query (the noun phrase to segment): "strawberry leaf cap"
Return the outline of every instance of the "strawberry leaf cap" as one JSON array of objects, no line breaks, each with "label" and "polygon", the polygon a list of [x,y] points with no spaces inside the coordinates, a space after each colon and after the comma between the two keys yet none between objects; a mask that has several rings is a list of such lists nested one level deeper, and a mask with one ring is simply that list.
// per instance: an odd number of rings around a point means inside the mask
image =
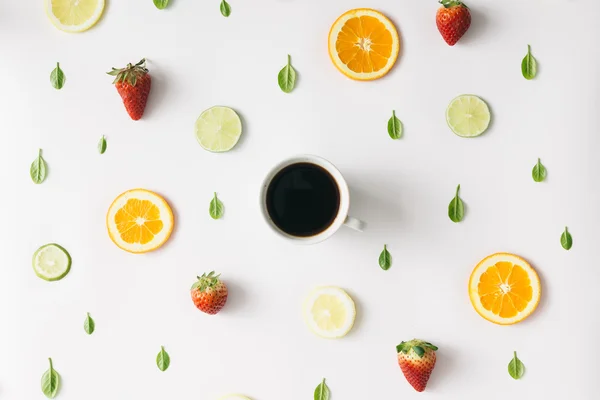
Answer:
[{"label": "strawberry leaf cap", "polygon": [[145,65],[145,58],[133,66],[130,62],[126,68],[118,69],[112,67],[112,71],[106,73],[116,77],[112,84],[119,82],[128,82],[131,86],[135,86],[138,79],[149,72]]},{"label": "strawberry leaf cap", "polygon": [[219,279],[220,275],[215,275],[215,271],[211,271],[208,275],[205,273],[201,276],[196,277],[198,279],[192,286],[191,290],[197,289],[201,292],[205,291],[209,288],[213,288],[220,283]]},{"label": "strawberry leaf cap", "polygon": [[439,3],[445,8],[459,7],[463,7],[468,8],[466,4],[459,0],[440,0]]},{"label": "strawberry leaf cap", "polygon": [[412,349],[419,357],[423,357],[427,349],[434,351],[438,350],[438,347],[428,342],[416,339],[406,342],[402,342],[396,347],[397,353],[403,352],[402,353],[406,354]]}]

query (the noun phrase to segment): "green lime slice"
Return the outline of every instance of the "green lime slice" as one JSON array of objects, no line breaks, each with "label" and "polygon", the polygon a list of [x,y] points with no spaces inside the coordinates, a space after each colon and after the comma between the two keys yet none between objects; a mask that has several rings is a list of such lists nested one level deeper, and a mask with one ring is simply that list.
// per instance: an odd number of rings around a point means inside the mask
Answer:
[{"label": "green lime slice", "polygon": [[61,279],[68,274],[71,264],[71,258],[68,252],[62,247],[56,244],[48,244],[41,247],[34,253],[32,262],[33,268],[37,276],[47,281],[56,281]]},{"label": "green lime slice", "polygon": [[205,149],[212,152],[225,152],[230,150],[237,144],[242,132],[242,125],[239,116],[231,108],[219,106],[215,106],[204,111],[197,120],[195,126],[195,131],[196,137],[200,145]]},{"label": "green lime slice", "polygon": [[491,119],[490,111],[488,106],[483,100],[476,96],[472,95],[461,95],[452,100],[446,111],[446,116],[447,124],[456,135],[463,137],[475,137],[480,135],[487,130]]}]

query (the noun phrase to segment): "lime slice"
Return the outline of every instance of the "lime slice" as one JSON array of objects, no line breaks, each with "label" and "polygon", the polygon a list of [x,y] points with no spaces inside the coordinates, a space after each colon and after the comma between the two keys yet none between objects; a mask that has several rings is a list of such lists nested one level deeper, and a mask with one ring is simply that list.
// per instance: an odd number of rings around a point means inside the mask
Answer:
[{"label": "lime slice", "polygon": [[225,152],[230,150],[237,144],[242,132],[242,125],[239,116],[231,108],[219,106],[215,106],[204,111],[197,120],[195,126],[195,131],[196,137],[201,146],[205,149],[212,152]]},{"label": "lime slice", "polygon": [[472,95],[461,95],[452,100],[446,111],[446,119],[448,125],[456,135],[463,137],[475,137],[480,135],[487,130],[491,119],[490,111],[488,106],[483,100],[476,96]]},{"label": "lime slice", "polygon": [[305,322],[312,331],[319,336],[326,338],[339,338],[345,336],[352,328],[355,320],[356,312],[354,301],[343,289],[336,287],[318,287],[311,292],[307,297],[304,304],[304,318]]},{"label": "lime slice", "polygon": [[68,274],[71,264],[71,258],[68,252],[62,247],[56,244],[48,244],[41,247],[34,253],[32,262],[33,268],[37,276],[47,281],[56,281],[61,279]]},{"label": "lime slice", "polygon": [[228,394],[230,395],[226,395],[218,399],[221,400],[251,400],[251,399],[245,396],[237,394]]},{"label": "lime slice", "polygon": [[97,23],[103,13],[105,4],[105,0],[45,0],[47,14],[52,23],[59,29],[68,32],[81,32],[87,30]]}]

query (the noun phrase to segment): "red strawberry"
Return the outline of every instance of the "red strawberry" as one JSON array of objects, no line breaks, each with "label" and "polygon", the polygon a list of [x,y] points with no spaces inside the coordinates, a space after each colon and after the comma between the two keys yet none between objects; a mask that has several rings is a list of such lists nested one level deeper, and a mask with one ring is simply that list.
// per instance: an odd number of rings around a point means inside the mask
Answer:
[{"label": "red strawberry", "polygon": [[460,38],[466,33],[470,26],[471,22],[471,15],[467,6],[461,0],[439,0],[442,5],[437,11],[436,20],[437,27],[445,41],[451,46],[457,43]]},{"label": "red strawberry", "polygon": [[151,87],[151,78],[145,65],[145,59],[143,59],[136,65],[128,64],[126,68],[120,69],[113,68],[108,74],[116,77],[113,82],[122,99],[129,116],[134,120],[140,120],[144,112]]},{"label": "red strawberry", "polygon": [[403,342],[396,347],[398,355],[398,363],[406,379],[413,387],[416,391],[421,392],[425,390],[427,383],[435,365],[436,359],[436,355],[435,351],[439,349],[430,343],[415,339],[407,342]]},{"label": "red strawberry", "polygon": [[203,274],[194,284],[191,289],[191,296],[195,306],[201,311],[213,315],[218,313],[223,308],[226,303],[228,295],[228,290],[226,286],[219,278],[220,274],[215,276],[215,272],[213,271],[208,274]]}]

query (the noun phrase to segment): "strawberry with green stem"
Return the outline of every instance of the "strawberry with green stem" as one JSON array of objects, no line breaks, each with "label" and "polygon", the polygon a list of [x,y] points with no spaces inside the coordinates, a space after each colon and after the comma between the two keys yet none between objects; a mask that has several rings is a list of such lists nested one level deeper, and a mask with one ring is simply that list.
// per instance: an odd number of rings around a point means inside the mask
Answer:
[{"label": "strawberry with green stem", "polygon": [[441,7],[438,10],[436,16],[436,24],[440,33],[449,46],[454,46],[462,36],[466,33],[470,26],[471,22],[471,15],[468,7],[461,0],[440,0]]},{"label": "strawberry with green stem", "polygon": [[225,284],[219,279],[221,275],[215,275],[214,271],[207,274],[197,277],[199,279],[192,285],[191,292],[192,300],[197,308],[202,312],[213,315],[218,313],[223,308],[226,303],[228,295],[228,290]]},{"label": "strawberry with green stem", "polygon": [[399,365],[406,379],[413,387],[416,391],[421,392],[425,390],[428,381],[436,363],[436,351],[439,349],[431,343],[416,339],[407,342],[403,342],[396,347]]},{"label": "strawberry with green stem", "polygon": [[113,68],[108,74],[115,77],[113,83],[122,99],[127,112],[132,120],[140,120],[144,112],[151,87],[151,78],[148,70],[145,65],[145,59],[142,60],[133,66],[130,62],[125,68],[119,69]]}]

